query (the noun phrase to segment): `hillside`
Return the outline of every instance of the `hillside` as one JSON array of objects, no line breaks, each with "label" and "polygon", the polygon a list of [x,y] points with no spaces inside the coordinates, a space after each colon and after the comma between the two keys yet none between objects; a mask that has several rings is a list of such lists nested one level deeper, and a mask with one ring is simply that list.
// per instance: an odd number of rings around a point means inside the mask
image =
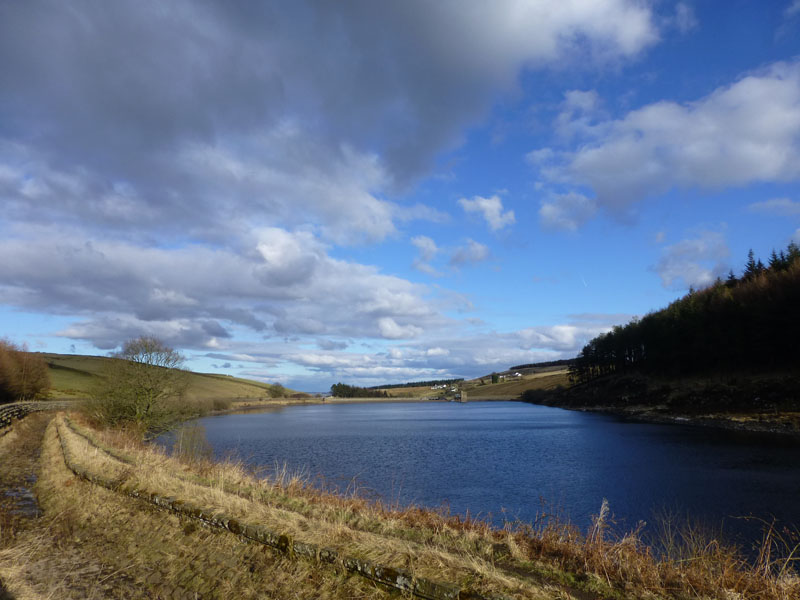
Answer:
[{"label": "hillside", "polygon": [[[106,361],[115,360],[108,357],[44,353],[40,354],[47,362],[52,385],[50,395],[51,399],[76,399],[88,396],[92,385],[103,372]],[[256,381],[215,374],[187,372],[189,382],[186,397],[191,400],[236,399],[254,399],[270,397],[272,385]],[[297,393],[287,389],[286,394]]]},{"label": "hillside", "polygon": [[[569,385],[568,372],[564,365],[536,365],[532,364],[496,373],[499,382],[492,384],[492,373],[453,385],[458,389],[467,393],[468,400],[499,400],[518,399],[523,392],[530,390],[550,390]],[[388,398],[424,398],[433,399],[448,395],[448,388],[435,388],[423,385],[404,387],[385,387],[375,388],[375,392],[381,396],[385,393]]]},{"label": "hillside", "polygon": [[800,248],[793,243],[780,253],[773,252],[767,267],[750,252],[742,277],[737,278],[732,271],[726,281],[719,280],[705,289],[691,291],[668,306],[590,340],[569,369],[570,380],[576,384],[551,393],[524,392],[523,400],[569,408],[612,411],[648,420],[677,420],[739,428],[798,434],[800,430],[800,344],[800,319],[796,310],[800,303]]},{"label": "hillside", "polygon": [[462,389],[468,393],[468,398],[472,400],[487,399],[516,399],[528,390],[545,391],[552,390],[569,385],[567,369],[562,367],[555,367],[533,368],[529,367],[523,369],[507,371],[498,374],[499,382],[492,385],[490,375],[464,382]]}]

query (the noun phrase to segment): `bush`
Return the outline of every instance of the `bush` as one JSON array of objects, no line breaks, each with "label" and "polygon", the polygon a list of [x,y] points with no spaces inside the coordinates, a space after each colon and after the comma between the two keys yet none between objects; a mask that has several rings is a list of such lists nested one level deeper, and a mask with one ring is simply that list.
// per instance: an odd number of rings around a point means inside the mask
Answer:
[{"label": "bush", "polygon": [[223,398],[215,398],[212,402],[212,410],[226,410],[230,408],[233,402],[229,399]]},{"label": "bush", "polygon": [[282,384],[276,383],[277,384],[272,384],[267,392],[270,398],[282,398],[286,396],[286,390]]},{"label": "bush", "polygon": [[5,339],[0,339],[0,403],[5,403],[38,399],[45,395],[50,387],[49,371],[46,361],[38,355],[28,352],[24,346],[20,347]]}]

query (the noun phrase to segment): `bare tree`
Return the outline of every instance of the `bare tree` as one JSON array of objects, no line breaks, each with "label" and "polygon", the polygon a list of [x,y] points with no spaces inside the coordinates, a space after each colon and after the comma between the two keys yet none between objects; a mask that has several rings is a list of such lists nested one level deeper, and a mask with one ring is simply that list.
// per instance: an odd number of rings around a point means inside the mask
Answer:
[{"label": "bare tree", "polygon": [[184,358],[181,354],[157,338],[150,336],[143,336],[124,343],[121,351],[112,356],[106,366],[106,371],[93,392],[87,407],[92,416],[111,425],[130,423],[143,432],[163,425],[180,412],[180,402],[184,395],[187,384],[186,374],[182,369]]}]

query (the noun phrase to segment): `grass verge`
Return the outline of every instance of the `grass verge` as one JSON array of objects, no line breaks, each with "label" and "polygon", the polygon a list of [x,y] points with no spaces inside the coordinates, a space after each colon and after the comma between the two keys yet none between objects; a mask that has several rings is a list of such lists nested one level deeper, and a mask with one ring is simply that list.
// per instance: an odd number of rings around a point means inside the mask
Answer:
[{"label": "grass verge", "polygon": [[[661,597],[692,598],[738,597],[789,600],[800,595],[800,582],[795,571],[797,546],[774,552],[781,536],[767,530],[761,559],[752,566],[738,552],[703,537],[691,528],[672,528],[668,544],[658,560],[636,531],[616,535],[609,525],[608,506],[602,507],[591,530],[585,533],[544,513],[534,524],[511,524],[498,531],[486,523],[417,508],[390,507],[355,497],[345,497],[324,493],[278,469],[270,478],[255,477],[238,464],[223,464],[202,460],[175,460],[118,432],[92,432],[84,425],[72,430],[64,425],[60,430],[84,467],[117,480],[121,490],[148,489],[288,533],[295,539],[332,548],[383,564],[405,568],[421,577],[456,582],[464,591],[490,595],[503,594],[521,598],[556,597],[635,598]],[[783,543],[792,546],[788,536]]]}]

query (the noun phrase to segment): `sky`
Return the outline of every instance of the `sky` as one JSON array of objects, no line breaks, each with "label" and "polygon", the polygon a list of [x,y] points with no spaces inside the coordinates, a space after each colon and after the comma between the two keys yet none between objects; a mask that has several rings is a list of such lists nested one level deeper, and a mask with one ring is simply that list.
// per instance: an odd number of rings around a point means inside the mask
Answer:
[{"label": "sky", "polygon": [[764,259],[800,236],[800,0],[568,0],[312,1],[272,2],[157,0],[118,2],[0,1],[0,335],[36,351],[106,355],[141,334],[156,336],[183,353],[191,370],[254,378],[305,391],[324,391],[338,381],[358,385],[479,376],[515,365],[575,356],[590,338],[742,268],[749,248]]}]

